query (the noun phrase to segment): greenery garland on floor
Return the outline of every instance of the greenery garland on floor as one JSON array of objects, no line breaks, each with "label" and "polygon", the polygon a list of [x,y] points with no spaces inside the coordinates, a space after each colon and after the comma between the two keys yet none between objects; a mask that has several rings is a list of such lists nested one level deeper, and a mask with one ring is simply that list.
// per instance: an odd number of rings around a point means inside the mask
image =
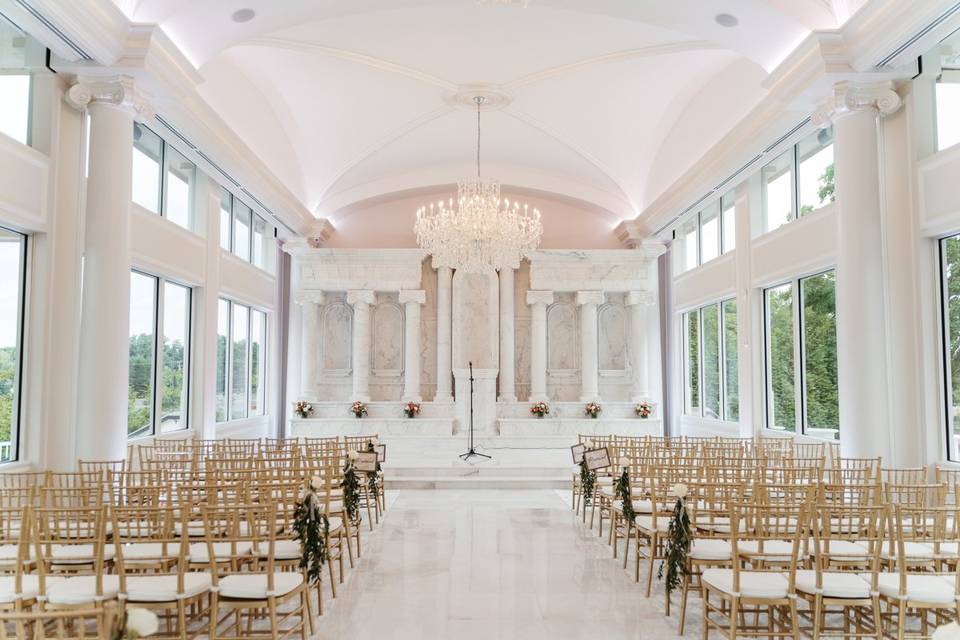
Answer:
[{"label": "greenery garland on floor", "polygon": [[585,460],[581,459],[579,464],[580,468],[580,478],[584,500],[588,501],[592,499],[594,491],[596,479],[596,473],[589,470]]},{"label": "greenery garland on floor", "polygon": [[360,513],[359,504],[360,500],[359,491],[359,482],[354,465],[354,461],[357,456],[357,451],[349,451],[347,460],[340,486],[343,491],[344,507],[350,522],[355,525],[360,522]]},{"label": "greenery garland on floor", "polygon": [[306,569],[308,580],[316,584],[320,584],[323,567],[327,560],[327,550],[326,543],[329,532],[329,521],[323,509],[321,500],[316,492],[323,484],[323,480],[318,477],[313,477],[310,482],[301,499],[296,503],[293,526],[295,537],[301,544],[300,569]]},{"label": "greenery garland on floor", "polygon": [[661,564],[658,571],[658,578],[662,579],[666,567],[666,579],[665,586],[668,598],[672,590],[682,587],[682,579],[688,572],[687,558],[691,548],[693,536],[688,513],[685,504],[685,500],[688,490],[685,484],[679,483],[673,487],[673,491],[677,498],[673,513],[668,528],[668,537],[666,541],[666,558]]},{"label": "greenery garland on floor", "polygon": [[628,469],[624,467],[622,473],[617,480],[614,487],[615,494],[621,501],[623,514],[629,524],[634,524],[636,515],[634,511],[630,491],[630,486]]}]

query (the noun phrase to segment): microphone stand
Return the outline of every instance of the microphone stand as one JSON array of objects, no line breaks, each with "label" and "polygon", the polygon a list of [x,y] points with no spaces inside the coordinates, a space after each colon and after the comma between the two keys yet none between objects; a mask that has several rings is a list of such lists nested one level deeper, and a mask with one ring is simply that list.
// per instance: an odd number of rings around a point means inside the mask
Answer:
[{"label": "microphone stand", "polygon": [[481,453],[476,452],[474,446],[474,411],[473,407],[474,385],[474,379],[472,366],[472,362],[468,363],[470,374],[469,380],[470,384],[470,412],[469,435],[469,448],[467,452],[459,456],[462,460],[467,461],[474,456],[491,459],[491,456]]}]

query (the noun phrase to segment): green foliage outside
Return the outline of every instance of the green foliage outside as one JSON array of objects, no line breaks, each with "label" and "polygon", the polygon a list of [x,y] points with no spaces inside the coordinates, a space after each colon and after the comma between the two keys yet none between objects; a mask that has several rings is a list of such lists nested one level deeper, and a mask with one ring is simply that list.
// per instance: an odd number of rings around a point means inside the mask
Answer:
[{"label": "green foliage outside", "polygon": [[[154,376],[154,336],[150,334],[140,334],[130,337],[128,401],[128,435],[145,433],[149,432],[151,424]],[[175,341],[164,345],[164,369],[161,382],[161,411],[163,416],[177,417],[182,425],[185,418],[183,412],[186,407],[185,396],[185,359],[183,342]]]},{"label": "green foliage outside", "polygon": [[950,374],[950,387],[952,411],[950,419],[955,435],[960,435],[960,412],[956,408],[960,399],[960,237],[955,237],[946,238],[942,243],[942,258],[945,275],[945,307],[947,311],[949,328],[947,342],[947,355]]},{"label": "green foliage outside", "polygon": [[688,368],[687,372],[688,382],[687,386],[688,390],[687,407],[688,411],[699,411],[699,342],[698,319],[698,311],[693,311],[685,314],[687,329],[687,356]]},{"label": "green foliage outside", "polygon": [[[835,177],[834,164],[832,163],[826,167],[824,173],[819,177],[818,197],[821,204],[835,201]],[[801,216],[806,215],[814,210],[814,205],[802,205],[800,212]]]},{"label": "green foliage outside", "polygon": [[732,421],[739,420],[738,355],[737,303],[735,299],[723,301],[722,307],[724,357],[726,396],[725,419]]},{"label": "green foliage outside", "polygon": [[772,406],[771,426],[795,432],[796,422],[795,405],[794,353],[793,349],[794,311],[791,286],[786,285],[774,289],[768,290],[766,304],[769,321],[768,334],[770,393],[769,401]]},{"label": "green foliage outside", "polygon": [[835,289],[835,273],[832,271],[801,280],[803,303],[803,340],[805,359],[804,379],[806,390],[806,423],[808,427],[820,429],[839,429],[839,416]]},{"label": "green foliage outside", "polygon": [[0,442],[9,442],[12,438],[12,428],[14,408],[14,400],[16,392],[14,387],[17,369],[17,353],[14,347],[0,348]]},{"label": "green foliage outside", "polygon": [[701,309],[703,329],[703,415],[708,418],[721,419],[720,400],[721,396],[720,381],[720,351],[719,312],[718,305],[714,304]]}]

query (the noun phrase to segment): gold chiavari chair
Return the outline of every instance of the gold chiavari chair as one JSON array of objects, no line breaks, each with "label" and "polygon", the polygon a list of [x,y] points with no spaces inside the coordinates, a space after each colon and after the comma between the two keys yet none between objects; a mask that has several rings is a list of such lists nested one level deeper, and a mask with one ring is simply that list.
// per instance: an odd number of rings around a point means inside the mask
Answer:
[{"label": "gold chiavari chair", "polygon": [[[210,640],[238,640],[251,637],[270,638],[286,637],[297,632],[305,639],[308,621],[307,588],[303,573],[299,571],[280,571],[276,561],[276,507],[272,504],[215,506],[205,507],[206,541],[209,557],[215,557],[215,543],[226,543],[236,548],[241,543],[257,545],[258,549],[266,549],[266,553],[255,566],[244,572],[227,571],[216,565],[210,567],[212,579],[209,630]],[[265,617],[269,624],[269,630],[259,631],[252,626],[253,618]],[[242,622],[246,612],[247,624]]]},{"label": "gold chiavari chair", "polygon": [[3,626],[5,612],[18,612],[31,608],[35,603],[40,591],[39,577],[32,572],[35,566],[35,552],[31,545],[31,530],[32,508],[29,504],[18,507],[0,508],[0,583],[0,627]]},{"label": "gold chiavari chair", "polygon": [[13,635],[6,625],[0,623],[0,640],[5,640],[9,638],[39,640],[96,640],[110,637],[112,616],[108,615],[104,608],[78,608],[69,610],[0,612],[0,619],[11,626]]},{"label": "gold chiavari chair", "polygon": [[827,469],[828,482],[835,484],[876,484],[881,481],[880,474],[881,458],[841,458],[833,458],[831,466]]},{"label": "gold chiavari chair", "polygon": [[26,472],[6,473],[0,474],[0,489],[29,489],[42,486],[46,484],[48,475],[45,470],[40,472]]},{"label": "gold chiavari chair", "polygon": [[925,468],[920,467],[914,468],[880,468],[881,480],[884,485],[890,484],[899,485],[917,485],[927,483],[927,472]]},{"label": "gold chiavari chair", "polygon": [[650,514],[637,515],[634,523],[635,539],[635,561],[634,580],[639,583],[641,561],[645,558],[647,562],[647,574],[646,597],[650,597],[654,575],[654,565],[666,557],[665,543],[676,498],[669,495],[669,486],[648,475],[650,480],[645,489],[650,503]]}]

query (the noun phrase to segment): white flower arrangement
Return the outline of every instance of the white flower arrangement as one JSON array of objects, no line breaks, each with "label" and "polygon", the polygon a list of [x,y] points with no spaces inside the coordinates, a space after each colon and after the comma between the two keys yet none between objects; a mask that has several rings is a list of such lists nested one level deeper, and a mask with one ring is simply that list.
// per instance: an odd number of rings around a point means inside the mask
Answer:
[{"label": "white flower arrangement", "polygon": [[951,622],[937,627],[932,636],[932,640],[960,640],[960,626],[955,622]]},{"label": "white flower arrangement", "polygon": [[349,461],[356,461],[358,458],[358,451],[354,450],[350,450],[347,455]]},{"label": "white flower arrangement", "polygon": [[159,621],[157,615],[152,611],[142,608],[129,608],[127,612],[125,632],[125,638],[138,638],[152,635],[158,631],[159,627]]},{"label": "white flower arrangement", "polygon": [[588,449],[593,449],[594,447],[594,443],[592,439],[588,439],[584,441],[584,446]]},{"label": "white flower arrangement", "polygon": [[673,486],[673,492],[675,496],[679,499],[683,499],[687,496],[688,492],[688,486],[684,483],[678,483]]},{"label": "white flower arrangement", "polygon": [[318,476],[312,476],[309,482],[309,487],[314,491],[318,491],[322,489],[324,485],[324,482],[322,478]]},{"label": "white flower arrangement", "polygon": [[380,442],[379,438],[377,436],[373,436],[370,440],[370,444],[374,446],[374,447],[379,446]]}]

